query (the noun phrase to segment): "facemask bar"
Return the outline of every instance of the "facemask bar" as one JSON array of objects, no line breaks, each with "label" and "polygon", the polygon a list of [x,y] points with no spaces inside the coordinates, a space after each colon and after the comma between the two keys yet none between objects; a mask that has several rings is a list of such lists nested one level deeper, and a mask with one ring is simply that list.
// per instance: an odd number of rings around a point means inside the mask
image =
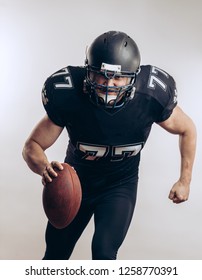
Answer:
[{"label": "facemask bar", "polygon": [[[116,108],[121,107],[124,103],[124,96],[120,96],[124,93],[123,92],[120,88],[118,91],[117,95],[110,95],[109,92],[111,92],[107,89],[108,90],[104,93],[95,94],[98,98],[100,102],[98,103],[103,103],[106,109],[107,108]],[[114,89],[113,92],[115,92]]]},{"label": "facemask bar", "polygon": [[[87,71],[86,80],[86,85],[90,94],[91,98],[93,98],[97,104],[104,106],[106,108],[117,108],[122,106],[128,98],[129,97],[134,85],[136,79],[137,73],[126,72],[117,72],[119,71],[118,67],[116,71],[111,71],[111,70],[108,64],[107,66],[108,70],[106,69],[97,70],[95,67],[89,66],[86,67]],[[102,75],[107,79],[113,79],[117,77],[126,77],[131,78],[131,79],[130,83],[124,86],[108,86],[100,84],[98,84],[91,79],[90,76],[90,72],[96,73],[97,74]],[[110,95],[107,93],[112,92],[118,93],[115,95]],[[116,69],[114,69],[114,65],[113,64],[113,69],[116,70]]]}]

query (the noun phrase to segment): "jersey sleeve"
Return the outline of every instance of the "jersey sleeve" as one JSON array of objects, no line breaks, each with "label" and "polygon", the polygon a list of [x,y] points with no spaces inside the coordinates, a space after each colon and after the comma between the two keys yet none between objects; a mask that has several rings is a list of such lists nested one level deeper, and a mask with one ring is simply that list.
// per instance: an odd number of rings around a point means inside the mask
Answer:
[{"label": "jersey sleeve", "polygon": [[[162,97],[158,95],[158,101],[162,106],[162,110],[157,119],[156,120],[157,124],[158,122],[162,122],[169,118],[173,111],[173,110],[177,105],[177,92],[176,85],[174,79],[170,76],[169,75],[168,80],[166,92],[162,92],[162,94],[166,94],[166,98],[163,98]],[[161,100],[163,99],[163,101]]]},{"label": "jersey sleeve", "polygon": [[53,83],[51,77],[49,77],[45,82],[42,91],[42,99],[43,105],[45,109],[47,114],[51,120],[52,121],[57,125],[63,127],[64,127],[63,119],[61,114],[59,106],[58,107],[56,103],[55,105],[55,100],[54,95],[56,94]]},{"label": "jersey sleeve", "polygon": [[154,121],[158,123],[158,122],[162,122],[169,118],[173,110],[177,104],[177,94],[176,85],[173,77],[163,70],[155,66],[147,65],[145,66],[141,66],[141,70],[138,75],[137,82],[137,87],[140,92],[149,99],[153,100],[152,106],[154,106],[153,110],[154,114]]}]

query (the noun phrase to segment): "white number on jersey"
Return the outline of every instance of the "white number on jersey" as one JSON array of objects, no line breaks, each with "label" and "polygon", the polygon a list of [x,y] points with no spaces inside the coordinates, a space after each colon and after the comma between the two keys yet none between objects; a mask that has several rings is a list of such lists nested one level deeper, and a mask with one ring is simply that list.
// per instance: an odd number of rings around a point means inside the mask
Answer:
[{"label": "white number on jersey", "polygon": [[60,89],[68,88],[72,88],[73,86],[69,72],[67,68],[67,67],[60,70],[60,71],[52,75],[52,77],[59,76],[61,76],[62,75],[64,79],[64,82],[59,83],[55,83],[54,86],[56,88],[62,88]]},{"label": "white number on jersey", "polygon": [[159,72],[163,74],[166,78],[169,78],[169,75],[167,73],[160,69],[154,66],[153,67],[152,65],[151,70],[148,83],[148,88],[155,89],[157,84],[159,86],[166,92],[167,88],[166,82],[165,84],[158,76]]},{"label": "white number on jersey", "polygon": [[129,145],[113,146],[112,146],[110,150],[110,146],[101,146],[93,145],[85,143],[78,143],[77,148],[86,154],[83,157],[83,159],[90,160],[98,160],[101,158],[106,157],[110,152],[111,160],[112,161],[119,161],[124,159],[125,158],[137,155],[143,147],[143,143],[138,143]]}]

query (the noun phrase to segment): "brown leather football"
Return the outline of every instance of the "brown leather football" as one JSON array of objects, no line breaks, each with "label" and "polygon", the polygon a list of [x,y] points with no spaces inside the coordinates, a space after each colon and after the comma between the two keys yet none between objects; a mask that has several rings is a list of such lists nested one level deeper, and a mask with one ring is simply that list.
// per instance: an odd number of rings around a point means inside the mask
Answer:
[{"label": "brown leather football", "polygon": [[76,215],[80,207],[82,194],[80,181],[76,172],[70,165],[66,163],[62,163],[63,167],[63,170],[54,169],[58,175],[57,177],[53,178],[52,182],[48,183],[44,186],[43,193],[42,197],[44,210],[49,221],[54,227],[61,229],[67,226],[72,222]]}]

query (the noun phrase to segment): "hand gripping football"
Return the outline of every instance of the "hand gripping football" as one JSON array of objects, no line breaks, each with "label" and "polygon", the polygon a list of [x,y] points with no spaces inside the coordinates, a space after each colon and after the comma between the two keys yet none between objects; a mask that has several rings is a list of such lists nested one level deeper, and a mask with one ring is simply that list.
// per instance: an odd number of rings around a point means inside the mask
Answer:
[{"label": "hand gripping football", "polygon": [[62,170],[55,169],[58,175],[58,176],[52,179],[52,182],[48,183],[44,186],[43,193],[42,197],[44,210],[47,217],[50,223],[56,228],[61,229],[67,226],[72,222],[76,215],[80,207],[82,194],[80,182],[76,172],[70,165],[66,163],[62,163],[64,169]]}]

